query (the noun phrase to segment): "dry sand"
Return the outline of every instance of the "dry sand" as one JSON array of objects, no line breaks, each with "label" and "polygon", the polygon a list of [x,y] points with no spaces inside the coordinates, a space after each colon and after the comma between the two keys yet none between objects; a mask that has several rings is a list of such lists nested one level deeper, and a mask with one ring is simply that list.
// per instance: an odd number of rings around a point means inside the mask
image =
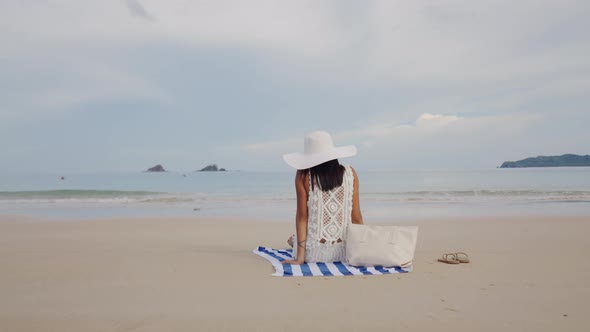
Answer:
[{"label": "dry sand", "polygon": [[[25,218],[0,217],[0,331],[261,331],[394,331],[590,331],[590,263],[589,218],[475,218],[455,220],[436,219],[413,221],[421,227],[414,271],[408,274],[379,276],[291,278],[272,277],[272,265],[250,252],[258,245],[284,247],[285,239],[293,232],[291,223],[263,223],[244,220],[187,219],[130,219],[50,222]],[[469,264],[451,265],[435,262],[443,252],[466,251],[473,261]]]}]

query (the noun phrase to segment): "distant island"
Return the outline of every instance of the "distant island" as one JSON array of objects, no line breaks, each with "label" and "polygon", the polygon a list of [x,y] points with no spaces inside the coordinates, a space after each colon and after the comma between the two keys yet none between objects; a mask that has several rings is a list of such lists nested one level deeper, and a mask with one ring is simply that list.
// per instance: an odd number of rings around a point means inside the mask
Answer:
[{"label": "distant island", "polygon": [[144,172],[167,172],[162,165],[159,164],[155,166],[150,168]]},{"label": "distant island", "polygon": [[566,154],[559,156],[542,156],[527,158],[522,160],[516,161],[507,161],[502,164],[499,168],[516,168],[539,167],[583,167],[590,166],[590,155],[584,155],[584,156],[572,154]]},{"label": "distant island", "polygon": [[224,168],[217,168],[219,167],[215,164],[211,164],[197,171],[198,172],[215,172],[219,171],[223,172],[227,170]]}]

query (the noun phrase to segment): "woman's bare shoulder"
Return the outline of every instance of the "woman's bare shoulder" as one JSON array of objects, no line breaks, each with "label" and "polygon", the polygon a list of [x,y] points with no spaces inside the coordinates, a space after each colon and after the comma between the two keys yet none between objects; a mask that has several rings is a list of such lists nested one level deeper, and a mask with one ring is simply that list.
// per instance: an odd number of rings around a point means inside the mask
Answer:
[{"label": "woman's bare shoulder", "polygon": [[302,186],[307,189],[309,181],[309,172],[308,172],[305,170],[297,170],[295,178],[296,186]]},{"label": "woman's bare shoulder", "polygon": [[304,181],[309,175],[309,173],[304,170],[297,170],[296,175],[296,180],[304,182]]}]

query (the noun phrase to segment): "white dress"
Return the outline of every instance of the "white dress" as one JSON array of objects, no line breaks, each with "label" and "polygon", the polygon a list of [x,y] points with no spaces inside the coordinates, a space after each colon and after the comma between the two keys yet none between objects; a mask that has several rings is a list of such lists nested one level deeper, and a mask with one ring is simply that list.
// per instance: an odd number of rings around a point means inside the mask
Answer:
[{"label": "white dress", "polygon": [[[330,262],[345,261],[345,242],[348,226],[351,222],[352,205],[352,201],[354,186],[354,175],[350,166],[345,166],[345,170],[342,185],[326,192],[322,191],[317,184],[312,191],[311,183],[307,201],[308,211],[308,217],[307,236],[305,256],[305,262],[313,263],[316,262]],[[297,258],[297,242],[295,242],[293,255]]]}]

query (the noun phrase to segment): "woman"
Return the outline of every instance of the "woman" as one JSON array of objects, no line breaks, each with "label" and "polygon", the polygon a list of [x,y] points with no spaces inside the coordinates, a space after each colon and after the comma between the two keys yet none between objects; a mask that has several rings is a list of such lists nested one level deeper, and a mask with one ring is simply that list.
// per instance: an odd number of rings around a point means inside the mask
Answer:
[{"label": "woman", "polygon": [[304,152],[284,155],[283,158],[287,164],[297,169],[295,180],[295,185],[297,196],[296,233],[295,238],[292,242],[293,249],[293,259],[283,261],[284,264],[302,264],[306,262],[332,262],[345,260],[345,240],[347,232],[347,227],[349,223],[362,224],[363,220],[360,210],[358,176],[352,167],[340,165],[338,158],[349,157],[356,154],[356,146],[335,147],[331,137],[327,132],[317,131],[306,136],[304,140]]}]

